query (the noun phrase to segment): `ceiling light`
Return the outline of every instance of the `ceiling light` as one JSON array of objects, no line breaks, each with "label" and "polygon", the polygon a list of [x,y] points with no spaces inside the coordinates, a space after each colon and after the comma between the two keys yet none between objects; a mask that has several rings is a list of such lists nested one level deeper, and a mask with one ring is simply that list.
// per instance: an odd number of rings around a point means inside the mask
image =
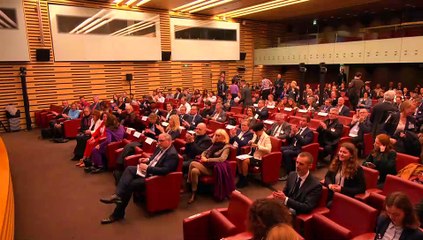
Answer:
[{"label": "ceiling light", "polygon": [[141,0],[140,2],[136,4],[137,7],[142,5],[152,0]]},{"label": "ceiling light", "polygon": [[117,4],[117,5],[121,4],[124,0],[114,0],[113,3]]},{"label": "ceiling light", "polygon": [[125,3],[127,6],[130,6],[138,0],[130,0]]},{"label": "ceiling light", "polygon": [[216,16],[220,17],[224,16],[234,18],[255,13],[283,7],[291,5],[309,1],[310,0],[274,0],[274,1],[263,3],[240,9],[228,12],[219,14]]},{"label": "ceiling light", "polygon": [[176,8],[172,9],[172,11],[177,11],[193,13],[201,11],[205,9],[207,9],[220,5],[233,1],[234,0],[196,0],[196,1],[180,6]]}]

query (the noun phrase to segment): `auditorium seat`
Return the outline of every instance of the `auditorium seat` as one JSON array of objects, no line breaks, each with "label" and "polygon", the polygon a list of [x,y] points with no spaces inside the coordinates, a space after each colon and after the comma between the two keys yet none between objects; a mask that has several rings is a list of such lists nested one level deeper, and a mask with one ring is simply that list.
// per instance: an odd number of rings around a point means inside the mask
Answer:
[{"label": "auditorium seat", "polygon": [[303,146],[302,147],[302,152],[306,152],[310,153],[313,157],[313,161],[312,166],[310,170],[313,171],[316,169],[318,159],[319,145],[318,143],[313,143]]},{"label": "auditorium seat", "polygon": [[211,130],[212,130],[213,134],[217,129],[224,129],[226,128],[225,123],[216,121],[214,120],[209,120],[208,125],[207,123],[207,128]]},{"label": "auditorium seat", "polygon": [[333,199],[330,209],[327,213],[321,214],[319,213],[314,215],[310,224],[306,225],[307,227],[305,231],[314,239],[337,240],[347,240],[366,233],[373,232],[375,227],[377,215],[378,214],[377,210],[355,199],[339,193],[335,193]]},{"label": "auditorium seat", "polygon": [[368,167],[362,166],[362,167],[364,174],[366,186],[366,192],[364,193],[355,195],[355,198],[361,201],[365,202],[369,196],[371,192],[378,192],[381,190],[377,188],[377,184],[379,176],[379,172],[376,170]]},{"label": "auditorium seat", "polygon": [[364,144],[363,157],[367,157],[370,154],[374,147],[374,142],[373,137],[371,133],[365,133],[363,137],[364,139]]},{"label": "auditorium seat", "polygon": [[183,220],[183,232],[184,240],[213,240],[234,235],[246,231],[246,225],[249,208],[252,204],[252,200],[235,190],[231,195],[228,207],[224,208],[209,210],[201,213],[195,214]]},{"label": "auditorium seat", "polygon": [[402,153],[397,153],[396,164],[396,171],[398,172],[406,166],[411,163],[420,163],[420,158],[406,154]]},{"label": "auditorium seat", "polygon": [[367,203],[371,206],[379,210],[382,210],[384,201],[386,196],[392,193],[392,192],[401,191],[407,194],[413,204],[417,204],[422,199],[423,193],[423,185],[406,180],[401,178],[397,176],[389,175],[388,173],[382,190],[375,192],[371,192],[368,198]]},{"label": "auditorium seat", "polygon": [[65,138],[76,138],[77,135],[81,126],[81,118],[77,118],[79,119],[65,120],[63,123],[63,133]]},{"label": "auditorium seat", "polygon": [[260,167],[258,166],[254,166],[250,165],[250,167],[249,171],[254,174],[260,174],[261,178],[261,181],[266,184],[271,184],[277,182],[280,174],[280,170],[281,164],[282,154],[279,149],[279,151],[277,152],[272,152],[263,156],[262,159],[262,163]]}]

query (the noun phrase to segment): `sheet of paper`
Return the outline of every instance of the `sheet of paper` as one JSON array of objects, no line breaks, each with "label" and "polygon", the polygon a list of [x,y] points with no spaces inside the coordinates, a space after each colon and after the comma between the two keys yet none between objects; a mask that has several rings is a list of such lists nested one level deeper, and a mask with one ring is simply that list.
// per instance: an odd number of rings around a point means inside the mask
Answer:
[{"label": "sheet of paper", "polygon": [[195,131],[191,130],[186,131],[192,135],[196,134],[195,133]]},{"label": "sheet of paper", "polygon": [[329,114],[324,112],[320,112],[319,111],[318,116],[326,116]]},{"label": "sheet of paper", "polygon": [[263,123],[267,124],[271,124],[270,125],[274,123],[274,121],[272,120],[267,120],[269,119],[265,120],[264,119]]},{"label": "sheet of paper", "polygon": [[140,171],[138,166],[140,165],[137,165],[137,171],[136,175],[143,177],[145,177],[145,173]]},{"label": "sheet of paper", "polygon": [[143,121],[147,121],[148,117],[146,116],[142,116],[141,120]]},{"label": "sheet of paper", "polygon": [[227,124],[229,125],[225,126],[227,127],[225,128],[230,130],[236,128],[236,126],[232,125]]},{"label": "sheet of paper", "polygon": [[252,156],[248,154],[244,154],[236,156],[237,159],[244,160],[250,158],[252,158]]},{"label": "sheet of paper", "polygon": [[292,111],[292,108],[285,107],[284,110],[285,111]]},{"label": "sheet of paper", "polygon": [[162,124],[161,122],[162,126],[166,127],[170,124],[167,122],[162,122]]},{"label": "sheet of paper", "polygon": [[305,109],[299,109],[298,112],[302,113],[306,113],[308,111]]},{"label": "sheet of paper", "polygon": [[149,144],[150,146],[155,140],[154,139],[147,137],[145,141],[145,143]]},{"label": "sheet of paper", "polygon": [[139,138],[141,135],[141,133],[137,131],[135,131],[133,135],[134,137]]}]

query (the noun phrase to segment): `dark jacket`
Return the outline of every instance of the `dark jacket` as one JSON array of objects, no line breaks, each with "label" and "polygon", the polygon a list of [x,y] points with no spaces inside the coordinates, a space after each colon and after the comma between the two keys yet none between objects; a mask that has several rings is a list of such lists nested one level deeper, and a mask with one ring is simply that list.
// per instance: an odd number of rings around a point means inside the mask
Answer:
[{"label": "dark jacket", "polygon": [[337,145],[342,135],[343,129],[343,124],[339,123],[338,119],[334,119],[329,125],[330,120],[328,119],[323,122],[327,125],[327,129],[323,129],[320,125],[317,130],[319,134],[318,139],[319,137],[319,143],[322,145]]},{"label": "dark jacket", "polygon": [[[355,174],[352,178],[348,178],[344,180],[344,185],[341,189],[341,193],[351,197],[353,197],[357,194],[364,193],[366,189],[364,174],[363,170],[361,166],[359,166]],[[324,184],[327,188],[329,184],[337,184],[335,181],[335,177],[337,173],[337,172],[328,171],[325,177],[325,179]]]},{"label": "dark jacket", "polygon": [[375,169],[379,171],[379,177],[380,175],[378,182],[381,183],[385,182],[386,176],[388,174],[396,175],[397,174],[396,167],[396,161],[397,153],[393,150],[390,151],[386,153],[379,153],[373,154],[373,153],[368,156],[365,162],[369,162],[373,163],[376,167]]},{"label": "dark jacket", "polygon": [[[359,123],[358,128],[359,128],[356,139],[356,142],[360,142],[364,141],[364,134],[367,133],[371,132],[372,126],[372,125],[369,119],[367,117],[363,122]],[[351,129],[356,123],[349,125]]]},{"label": "dark jacket", "polygon": [[287,179],[287,183],[283,191],[288,198],[287,207],[295,210],[297,214],[309,213],[316,207],[320,199],[322,192],[322,187],[318,179],[317,179],[310,173],[295,195],[293,194],[297,179],[297,172],[291,172]]},{"label": "dark jacket", "polygon": [[344,105],[343,106],[339,113],[340,116],[345,116],[349,117],[350,115],[350,108]]},{"label": "dark jacket", "polygon": [[[152,176],[157,175],[161,176],[169,174],[168,173],[176,171],[178,165],[179,159],[178,154],[174,146],[172,144],[169,149],[163,154],[154,167],[150,166],[147,168],[146,172],[146,176]],[[153,160],[155,156],[159,153],[160,149],[159,147],[158,147],[149,159],[148,164],[149,164],[151,160]]]},{"label": "dark jacket", "polygon": [[275,122],[275,123],[272,124],[271,128],[266,131],[266,132],[269,136],[273,136],[278,138],[281,139],[287,139],[289,135],[291,132],[291,126],[289,123],[285,122],[283,122],[281,128],[274,134],[273,134],[276,129],[279,125],[279,124]]},{"label": "dark jacket", "polygon": [[[385,233],[391,221],[388,216],[380,215],[377,221],[376,228],[375,232],[376,232],[375,240],[377,239],[381,239]],[[419,240],[423,239],[423,233],[418,229],[414,229],[405,227],[402,232],[400,237],[399,240]]]},{"label": "dark jacket", "polygon": [[191,159],[194,159],[197,155],[201,155],[200,154],[211,146],[212,142],[210,138],[206,133],[205,135],[199,136],[195,136],[194,142],[190,143],[187,143],[186,146],[185,152],[187,156]]},{"label": "dark jacket", "polygon": [[267,107],[263,107],[260,111],[257,107],[255,114],[257,114],[257,119],[264,120],[266,120],[269,116],[268,110]]},{"label": "dark jacket", "polygon": [[313,142],[314,136],[314,132],[310,129],[307,127],[301,134],[297,134],[292,137],[290,137],[289,142],[290,140],[290,145],[294,146],[296,149],[301,150],[302,146],[303,146],[307,145]]},{"label": "dark jacket", "polygon": [[250,131],[245,132],[239,139],[238,135],[242,132],[240,131],[242,130],[238,129],[235,136],[230,138],[230,144],[234,144],[234,142],[237,142],[238,146],[238,150],[239,149],[242,147],[247,145],[249,141],[253,138],[253,133]]},{"label": "dark jacket", "polygon": [[198,124],[203,122],[203,119],[201,115],[199,114],[197,114],[193,116],[191,114],[191,121],[187,123],[189,123],[190,124],[189,129],[190,130],[194,130]]},{"label": "dark jacket", "polygon": [[399,111],[398,110],[398,108],[393,104],[389,102],[384,102],[376,104],[373,108],[370,116],[370,120],[372,124],[372,136],[376,136],[380,133],[383,128],[384,124],[390,113]]}]

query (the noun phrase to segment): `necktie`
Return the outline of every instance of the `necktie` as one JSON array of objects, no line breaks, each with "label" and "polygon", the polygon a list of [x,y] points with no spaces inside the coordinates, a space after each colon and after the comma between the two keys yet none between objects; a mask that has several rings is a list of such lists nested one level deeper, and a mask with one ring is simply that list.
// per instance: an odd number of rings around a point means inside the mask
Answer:
[{"label": "necktie", "polygon": [[161,157],[163,153],[163,150],[160,150],[158,153],[149,164],[149,166],[155,167],[155,165],[156,165],[158,161]]},{"label": "necktie", "polygon": [[[304,128],[301,128],[299,132],[298,133],[299,136],[301,136],[301,135],[304,130]],[[295,139],[294,146],[298,145],[297,144],[297,141],[299,140]]]},{"label": "necktie", "polygon": [[292,191],[291,196],[295,196],[298,192],[301,184],[302,179],[299,177],[297,177],[297,180],[295,185]]},{"label": "necktie", "polygon": [[278,135],[276,134],[280,131],[281,125],[279,125],[274,129],[274,133],[273,131],[272,136],[273,136],[277,137]]}]

